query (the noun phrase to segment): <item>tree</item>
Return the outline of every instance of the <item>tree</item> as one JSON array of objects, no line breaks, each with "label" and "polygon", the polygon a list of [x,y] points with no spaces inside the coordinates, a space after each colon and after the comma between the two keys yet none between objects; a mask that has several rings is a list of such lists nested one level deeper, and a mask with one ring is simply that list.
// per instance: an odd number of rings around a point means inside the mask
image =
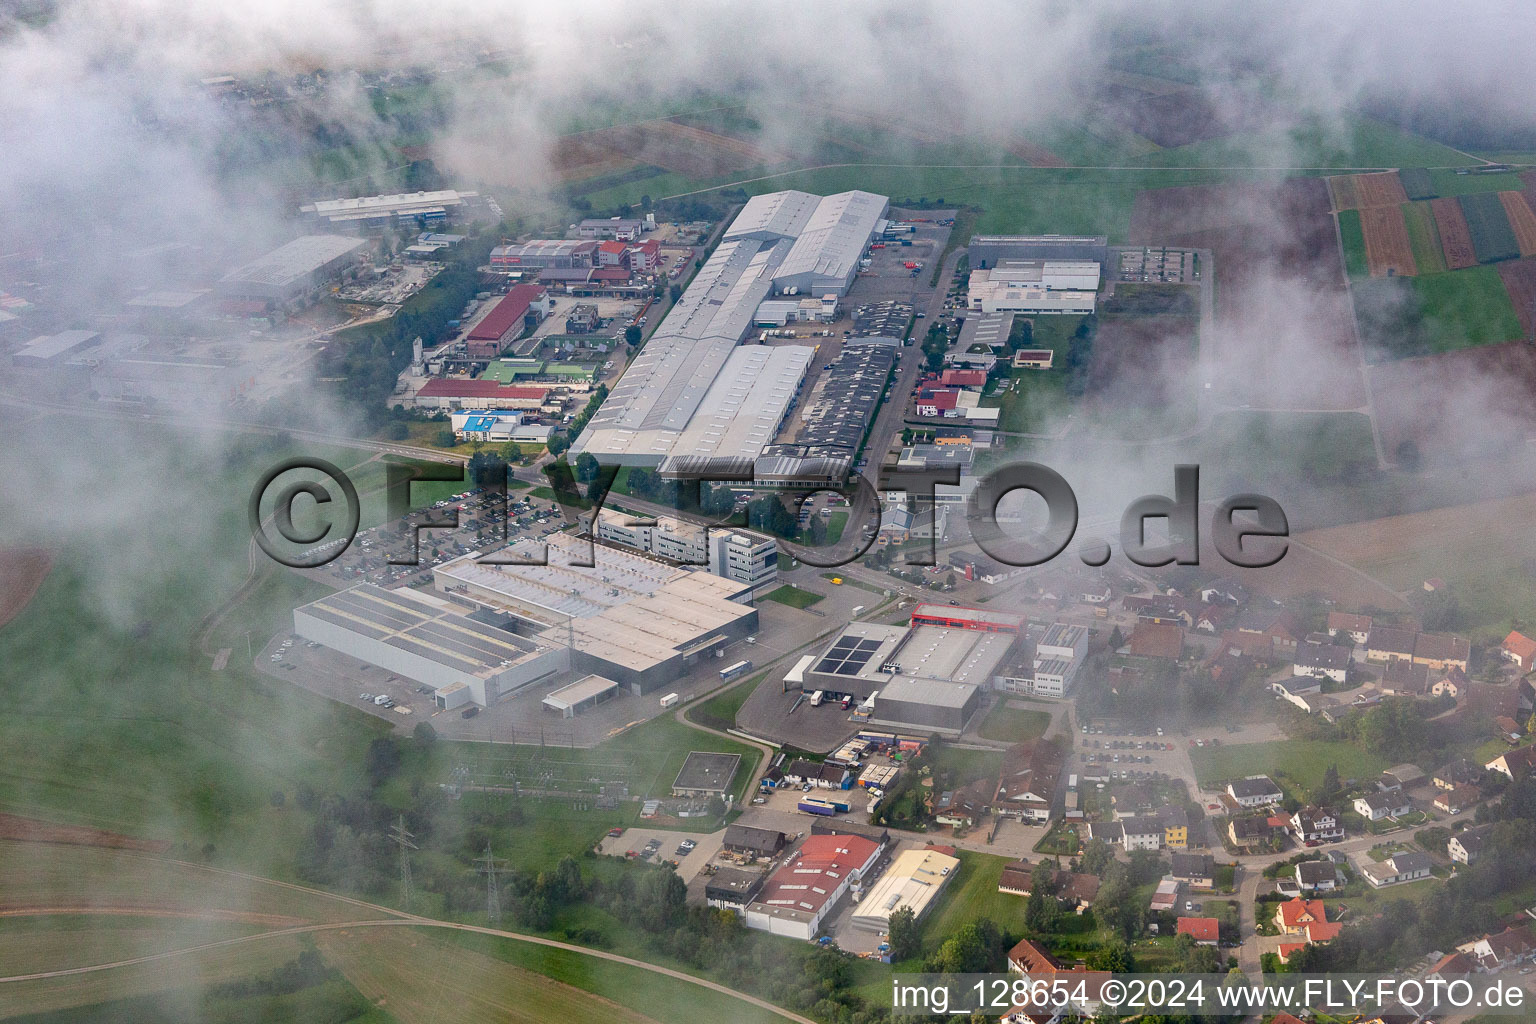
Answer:
[{"label": "tree", "polygon": [[519,444],[513,441],[507,441],[499,448],[499,454],[503,460],[509,464],[520,462],[524,459],[524,453]]},{"label": "tree", "polygon": [[726,809],[726,802],[717,794],[710,796],[706,804],[707,813],[712,817],[718,819],[724,816]]},{"label": "tree", "polygon": [[600,471],[600,466],[597,459],[589,452],[582,452],[577,458],[575,465],[575,479],[582,483],[590,483],[598,478]]},{"label": "tree", "polygon": [[507,478],[508,468],[507,462],[497,454],[487,450],[476,451],[467,464],[468,474],[475,487],[486,488],[502,486]]},{"label": "tree", "polygon": [[683,290],[681,285],[675,283],[670,286],[669,291],[670,300],[674,303],[678,301],[682,294]]},{"label": "tree", "polygon": [[624,335],[625,344],[632,348],[636,346],[640,343],[642,335],[641,328],[637,325],[630,325],[625,328]]},{"label": "tree", "polygon": [[1059,915],[1059,909],[1055,896],[1055,869],[1050,861],[1042,859],[1034,867],[1031,877],[1031,889],[1025,910],[1025,926],[1035,933],[1047,933],[1054,929]]},{"label": "tree", "polygon": [[903,906],[890,915],[888,928],[891,957],[893,962],[909,960],[918,954],[920,940],[914,912],[910,906]]},{"label": "tree", "polygon": [[430,722],[422,721],[416,724],[413,731],[413,737],[417,744],[423,747],[428,747],[435,743],[437,736],[436,730]]},{"label": "tree", "polygon": [[1338,771],[1337,766],[1330,764],[1326,770],[1316,798],[1319,804],[1328,805],[1335,803],[1342,794],[1343,790]]}]

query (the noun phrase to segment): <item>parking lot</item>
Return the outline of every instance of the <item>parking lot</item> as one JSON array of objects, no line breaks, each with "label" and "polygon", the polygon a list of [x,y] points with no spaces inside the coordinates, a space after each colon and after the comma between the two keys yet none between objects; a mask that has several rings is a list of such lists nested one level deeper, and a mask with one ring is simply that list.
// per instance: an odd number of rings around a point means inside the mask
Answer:
[{"label": "parking lot", "polygon": [[[707,833],[632,827],[623,830],[620,836],[605,835],[598,847],[599,853],[616,856],[625,856],[632,853],[638,858],[654,862],[675,861],[677,873],[686,882],[691,882],[722,849],[724,830]],[[679,845],[685,842],[696,844],[691,850],[682,850]],[[650,856],[642,857],[651,842],[656,844]]]}]

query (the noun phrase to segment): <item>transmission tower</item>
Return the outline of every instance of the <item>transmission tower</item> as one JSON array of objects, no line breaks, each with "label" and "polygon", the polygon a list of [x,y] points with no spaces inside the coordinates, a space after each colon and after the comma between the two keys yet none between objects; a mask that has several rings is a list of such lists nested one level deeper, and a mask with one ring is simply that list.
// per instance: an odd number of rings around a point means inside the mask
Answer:
[{"label": "transmission tower", "polygon": [[496,928],[501,925],[502,913],[497,875],[499,861],[493,856],[491,845],[488,841],[485,855],[476,861],[480,866],[479,870],[487,876],[487,913],[490,926]]},{"label": "transmission tower", "polygon": [[402,813],[395,825],[390,827],[390,839],[400,847],[401,895],[403,909],[410,913],[412,902],[412,882],[409,856],[411,851],[418,848],[414,841],[414,834],[406,829]]}]

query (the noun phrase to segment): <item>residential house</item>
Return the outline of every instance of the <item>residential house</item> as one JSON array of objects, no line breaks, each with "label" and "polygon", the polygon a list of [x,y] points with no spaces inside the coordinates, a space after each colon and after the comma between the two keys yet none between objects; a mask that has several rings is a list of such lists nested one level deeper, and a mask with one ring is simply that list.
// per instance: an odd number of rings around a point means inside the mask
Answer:
[{"label": "residential house", "polygon": [[732,853],[764,857],[773,857],[782,851],[788,838],[781,831],[737,824],[732,824],[726,828],[723,840],[723,849]]},{"label": "residential house", "polygon": [[1396,627],[1373,624],[1368,633],[1365,643],[1367,660],[1377,662],[1389,662],[1396,659],[1412,662],[1417,633],[1412,630]]},{"label": "residential house", "polygon": [[1152,817],[1122,819],[1119,823],[1123,831],[1123,846],[1127,851],[1144,850],[1160,850],[1164,842],[1165,831],[1160,820]]},{"label": "residential house", "polygon": [[1384,791],[1390,789],[1410,789],[1423,783],[1427,775],[1415,765],[1407,763],[1392,766],[1383,771],[1378,787]]},{"label": "residential house", "polygon": [[1211,888],[1213,884],[1214,862],[1212,855],[1204,854],[1174,853],[1170,857],[1171,865],[1170,875],[1174,878],[1196,888]]},{"label": "residential house", "polygon": [[1451,762],[1437,770],[1431,778],[1436,789],[1451,790],[1463,785],[1475,785],[1481,782],[1486,772],[1483,766],[1464,757]]},{"label": "residential house", "polygon": [[1363,857],[1360,863],[1361,873],[1372,886],[1381,887],[1430,877],[1432,864],[1427,854],[1417,851],[1405,851],[1392,854],[1379,863]]},{"label": "residential house", "polygon": [[1307,807],[1294,813],[1290,820],[1292,829],[1298,841],[1304,843],[1328,842],[1344,838],[1344,830],[1336,812],[1329,808]]},{"label": "residential house", "polygon": [[1266,638],[1271,646],[1282,652],[1293,652],[1298,645],[1299,630],[1290,615],[1281,609],[1250,609],[1239,616],[1235,624],[1235,630],[1240,633],[1257,635]]},{"label": "residential house", "polygon": [[1484,765],[1488,770],[1497,771],[1514,781],[1524,778],[1536,763],[1536,746],[1529,745],[1514,749],[1493,759]]},{"label": "residential house", "polygon": [[1239,806],[1246,808],[1262,807],[1280,803],[1284,797],[1283,791],[1268,775],[1258,775],[1228,782],[1227,793]]},{"label": "residential house", "polygon": [[[1114,976],[1110,971],[1089,971],[1081,966],[1068,966],[1051,954],[1041,945],[1033,940],[1026,939],[1014,946],[1008,953],[1008,968],[1011,973],[1022,975],[1032,986],[1035,981],[1043,982],[1042,988],[1048,991],[1057,990],[1056,981],[1064,982],[1059,988],[1070,993],[1071,1009],[1082,1017],[1094,1017],[1103,1006],[1102,988]],[[1080,981],[1082,997],[1078,997]]]},{"label": "residential house", "polygon": [[1163,827],[1164,832],[1163,841],[1165,846],[1175,849],[1183,849],[1188,847],[1189,817],[1187,811],[1181,806],[1167,805],[1159,810],[1157,816]]},{"label": "residential house", "polygon": [[[1057,900],[1070,904],[1078,914],[1092,906],[1100,886],[1099,876],[1056,869],[1053,878],[1053,886]],[[1033,870],[1028,861],[1020,860],[1005,865],[999,879],[998,892],[1026,897],[1030,896],[1032,890]]]},{"label": "residential house", "polygon": [[1500,655],[1506,660],[1515,664],[1521,672],[1530,672],[1536,665],[1536,641],[1518,631],[1511,631],[1500,644]]},{"label": "residential house", "polygon": [[1164,595],[1138,596],[1126,596],[1122,601],[1122,605],[1126,610],[1135,612],[1140,622],[1156,624],[1171,624],[1189,628],[1195,619],[1183,600],[1177,597]]},{"label": "residential house", "polygon": [[851,777],[845,768],[825,762],[816,762],[801,758],[797,758],[784,768],[784,780],[792,784],[800,785],[808,782],[817,788],[838,789],[850,789]]},{"label": "residential house", "polygon": [[1197,945],[1216,946],[1219,941],[1219,922],[1217,918],[1209,917],[1181,917],[1177,919],[1176,934],[1181,935],[1189,934],[1193,937]]},{"label": "residential house", "polygon": [[1248,589],[1231,577],[1224,577],[1201,586],[1196,591],[1202,603],[1211,604],[1240,605],[1246,603],[1249,598]]},{"label": "residential house", "polygon": [[1304,934],[1310,925],[1326,923],[1326,911],[1322,900],[1308,900],[1297,897],[1278,905],[1275,916],[1275,924],[1283,934]]},{"label": "residential house", "polygon": [[1315,861],[1304,861],[1296,865],[1295,874],[1298,887],[1305,892],[1331,891],[1338,887],[1339,883],[1338,869],[1331,860],[1324,859]]},{"label": "residential house", "polygon": [[1495,971],[1536,958],[1536,941],[1527,925],[1507,927],[1503,932],[1485,936],[1471,944],[1470,954],[1485,971]]},{"label": "residential house", "polygon": [[1429,693],[1429,666],[1402,659],[1394,659],[1388,662],[1378,685],[1384,695],[1422,697]]},{"label": "residential house", "polygon": [[935,820],[938,824],[959,828],[972,828],[980,814],[980,809],[965,790],[943,792],[934,806]]},{"label": "residential house", "polygon": [[1376,821],[1409,813],[1412,809],[1411,803],[1398,789],[1390,792],[1381,792],[1369,793],[1354,799],[1354,810],[1369,821]]},{"label": "residential house", "polygon": [[1176,661],[1182,656],[1184,639],[1182,627],[1176,624],[1141,621],[1134,628],[1130,638],[1128,654],[1133,657],[1169,661]]},{"label": "residential house", "polygon": [[1432,669],[1441,670],[1454,667],[1466,672],[1470,655],[1470,643],[1466,638],[1445,634],[1420,633],[1415,639],[1413,661],[1418,664],[1423,664]]},{"label": "residential house", "polygon": [[1319,679],[1325,678],[1341,684],[1346,681],[1348,669],[1351,662],[1351,651],[1344,647],[1332,644],[1304,643],[1297,646],[1292,672],[1294,676],[1308,676]]},{"label": "residential house", "polygon": [[1459,700],[1470,695],[1470,681],[1461,669],[1451,668],[1443,674],[1439,674],[1431,680],[1429,690],[1430,694],[1437,697],[1446,696]]},{"label": "residential house", "polygon": [[1219,634],[1236,615],[1235,609],[1229,605],[1211,605],[1205,607],[1194,617],[1193,628],[1198,632],[1213,635]]},{"label": "residential house", "polygon": [[1231,817],[1228,823],[1228,835],[1234,846],[1244,846],[1255,843],[1268,841],[1275,834],[1264,815]]},{"label": "residential house", "polygon": [[1327,616],[1326,631],[1330,636],[1347,638],[1353,645],[1360,645],[1366,642],[1372,626],[1372,620],[1370,616],[1338,611],[1330,611]]},{"label": "residential house", "polygon": [[1057,788],[1064,762],[1063,748],[1054,740],[1039,739],[1031,743],[1017,744],[1005,752],[994,797],[990,802],[994,812],[1000,815],[1039,824],[1047,823],[1051,817]]},{"label": "residential house", "polygon": [[1482,827],[1469,829],[1453,835],[1447,844],[1447,854],[1453,862],[1469,866],[1475,863],[1481,856],[1487,844],[1487,839],[1493,828],[1490,824]]},{"label": "residential house", "polygon": [[1449,980],[1466,976],[1477,972],[1477,964],[1465,953],[1456,951],[1442,957],[1429,971],[1425,977]]},{"label": "residential house", "polygon": [[1433,805],[1436,809],[1448,814],[1458,814],[1475,806],[1481,799],[1481,790],[1477,785],[1463,784],[1452,789],[1439,791],[1433,801]]},{"label": "residential house", "polygon": [[1090,841],[1095,840],[1117,845],[1124,845],[1124,830],[1123,823],[1119,821],[1113,822],[1089,822],[1089,835]]}]

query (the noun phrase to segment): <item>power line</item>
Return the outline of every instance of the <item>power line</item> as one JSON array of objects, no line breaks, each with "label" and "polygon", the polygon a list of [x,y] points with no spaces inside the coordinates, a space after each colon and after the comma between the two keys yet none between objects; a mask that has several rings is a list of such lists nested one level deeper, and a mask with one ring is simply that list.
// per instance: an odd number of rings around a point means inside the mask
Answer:
[{"label": "power line", "polygon": [[487,876],[487,911],[488,921],[491,927],[499,927],[502,920],[502,912],[497,875],[499,862],[493,855],[491,846],[488,840],[485,855],[478,859],[479,870]]},{"label": "power line", "polygon": [[410,913],[412,902],[412,882],[409,852],[418,848],[414,840],[414,834],[405,828],[403,813],[390,829],[390,839],[400,847],[401,893],[402,908]]}]

